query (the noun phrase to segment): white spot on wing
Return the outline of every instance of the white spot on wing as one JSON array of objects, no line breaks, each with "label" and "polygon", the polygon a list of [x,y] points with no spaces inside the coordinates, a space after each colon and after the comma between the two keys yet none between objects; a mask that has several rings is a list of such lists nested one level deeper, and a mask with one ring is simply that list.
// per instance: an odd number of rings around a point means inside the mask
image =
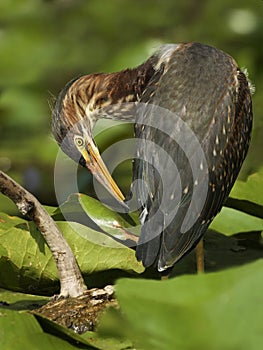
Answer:
[{"label": "white spot on wing", "polygon": [[189,189],[188,186],[186,186],[183,191],[184,194],[187,194]]}]

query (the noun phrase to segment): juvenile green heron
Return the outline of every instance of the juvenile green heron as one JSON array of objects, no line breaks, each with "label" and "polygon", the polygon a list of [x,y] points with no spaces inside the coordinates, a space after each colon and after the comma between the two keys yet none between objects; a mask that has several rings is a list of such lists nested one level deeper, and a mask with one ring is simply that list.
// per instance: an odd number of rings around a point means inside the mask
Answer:
[{"label": "juvenile green heron", "polygon": [[[136,68],[109,74],[96,74],[86,75],[69,82],[59,95],[53,114],[53,133],[64,152],[89,170],[117,200],[123,201],[124,197],[109,173],[101,158],[92,134],[93,126],[99,118],[109,118],[117,120],[135,120],[135,135],[138,139],[132,178],[144,180],[144,184],[132,188],[141,206],[141,233],[136,250],[137,259],[146,266],[155,265],[161,272],[171,267],[182,257],[193,249],[200,240],[215,216],[221,209],[237,177],[248,150],[252,125],[252,107],[250,89],[245,75],[239,68],[233,58],[220,50],[198,43],[165,44],[144,63]],[[199,147],[204,157],[199,158],[195,150]],[[166,189],[160,171],[166,174]],[[200,184],[204,185],[200,191],[194,196],[197,186],[200,190]],[[169,165],[171,161],[175,164],[174,172]],[[190,134],[184,134],[184,130],[191,130]],[[193,172],[194,167],[199,169],[199,173]],[[136,110],[135,106],[141,105],[144,107]],[[158,151],[159,148],[165,151],[164,155]],[[169,112],[160,113],[158,108]],[[189,146],[195,137],[195,143]],[[152,148],[153,143],[159,147]]]}]

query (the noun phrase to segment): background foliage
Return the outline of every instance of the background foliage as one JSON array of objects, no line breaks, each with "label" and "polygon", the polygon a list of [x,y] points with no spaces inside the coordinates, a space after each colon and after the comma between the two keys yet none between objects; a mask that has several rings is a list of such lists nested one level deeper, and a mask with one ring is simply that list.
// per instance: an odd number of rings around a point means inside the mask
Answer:
[{"label": "background foliage", "polygon": [[[44,320],[40,322],[32,315],[22,311],[46,302],[47,298],[0,290],[0,332],[4,341],[4,349],[48,348],[127,349],[225,349],[258,349],[263,347],[262,308],[262,247],[259,234],[263,229],[263,66],[263,2],[259,0],[199,0],[111,0],[5,0],[0,3],[0,167],[36,196],[44,204],[57,206],[53,182],[53,170],[58,150],[50,132],[51,112],[54,98],[67,81],[78,75],[102,71],[109,72],[135,66],[147,58],[152,50],[162,43],[171,42],[199,41],[218,47],[233,56],[241,67],[246,67],[256,88],[253,98],[254,122],[252,143],[238,181],[231,194],[229,205],[235,208],[225,207],[213,223],[206,242],[206,270],[214,272],[199,276],[177,276],[194,271],[194,254],[178,263],[174,272],[177,277],[166,282],[124,279],[117,282],[117,295],[122,312],[112,310],[104,316],[98,333],[92,332],[79,336]],[[136,260],[133,251],[122,246],[100,232],[101,230],[119,237],[122,228],[130,228],[130,222],[104,208],[89,197],[72,195],[62,208],[73,211],[76,216],[81,208],[93,223],[90,227],[64,222],[59,209],[47,208],[63,231],[76,255],[89,286],[101,286],[119,277],[143,274],[144,278],[157,276],[151,271],[142,274],[143,268]],[[5,214],[17,214],[15,206],[0,194],[0,258],[0,287],[17,291],[38,294],[51,294],[58,291],[58,280],[55,266],[45,243],[32,223],[18,217],[11,217]],[[132,127],[121,126],[101,135],[97,140],[101,151],[116,140],[132,135]],[[131,175],[129,163],[116,169],[116,179],[124,191],[128,192]],[[80,172],[80,192],[92,193],[91,176],[84,170]],[[105,340],[105,334],[115,338]],[[223,269],[242,264],[238,268]],[[75,236],[74,225],[79,235]]]}]

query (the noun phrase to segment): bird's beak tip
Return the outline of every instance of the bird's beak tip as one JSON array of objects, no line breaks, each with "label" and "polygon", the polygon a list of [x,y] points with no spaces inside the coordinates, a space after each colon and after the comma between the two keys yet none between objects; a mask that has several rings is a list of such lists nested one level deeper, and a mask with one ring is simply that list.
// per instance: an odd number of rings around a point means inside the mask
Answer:
[{"label": "bird's beak tip", "polygon": [[112,177],[108,170],[99,153],[97,149],[95,150],[90,149],[90,156],[91,157],[87,158],[87,154],[83,155],[86,161],[86,166],[97,180],[99,182],[103,185],[104,188],[108,190],[108,191],[115,199],[125,210],[128,213],[129,209],[128,205],[124,202],[125,198],[125,197]]}]

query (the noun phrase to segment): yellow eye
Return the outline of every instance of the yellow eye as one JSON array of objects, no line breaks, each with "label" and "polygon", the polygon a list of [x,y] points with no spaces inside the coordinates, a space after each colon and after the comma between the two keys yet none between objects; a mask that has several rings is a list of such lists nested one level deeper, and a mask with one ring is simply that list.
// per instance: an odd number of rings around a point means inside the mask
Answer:
[{"label": "yellow eye", "polygon": [[77,147],[83,147],[84,145],[84,139],[81,137],[80,136],[76,136],[74,139],[74,141]]}]

